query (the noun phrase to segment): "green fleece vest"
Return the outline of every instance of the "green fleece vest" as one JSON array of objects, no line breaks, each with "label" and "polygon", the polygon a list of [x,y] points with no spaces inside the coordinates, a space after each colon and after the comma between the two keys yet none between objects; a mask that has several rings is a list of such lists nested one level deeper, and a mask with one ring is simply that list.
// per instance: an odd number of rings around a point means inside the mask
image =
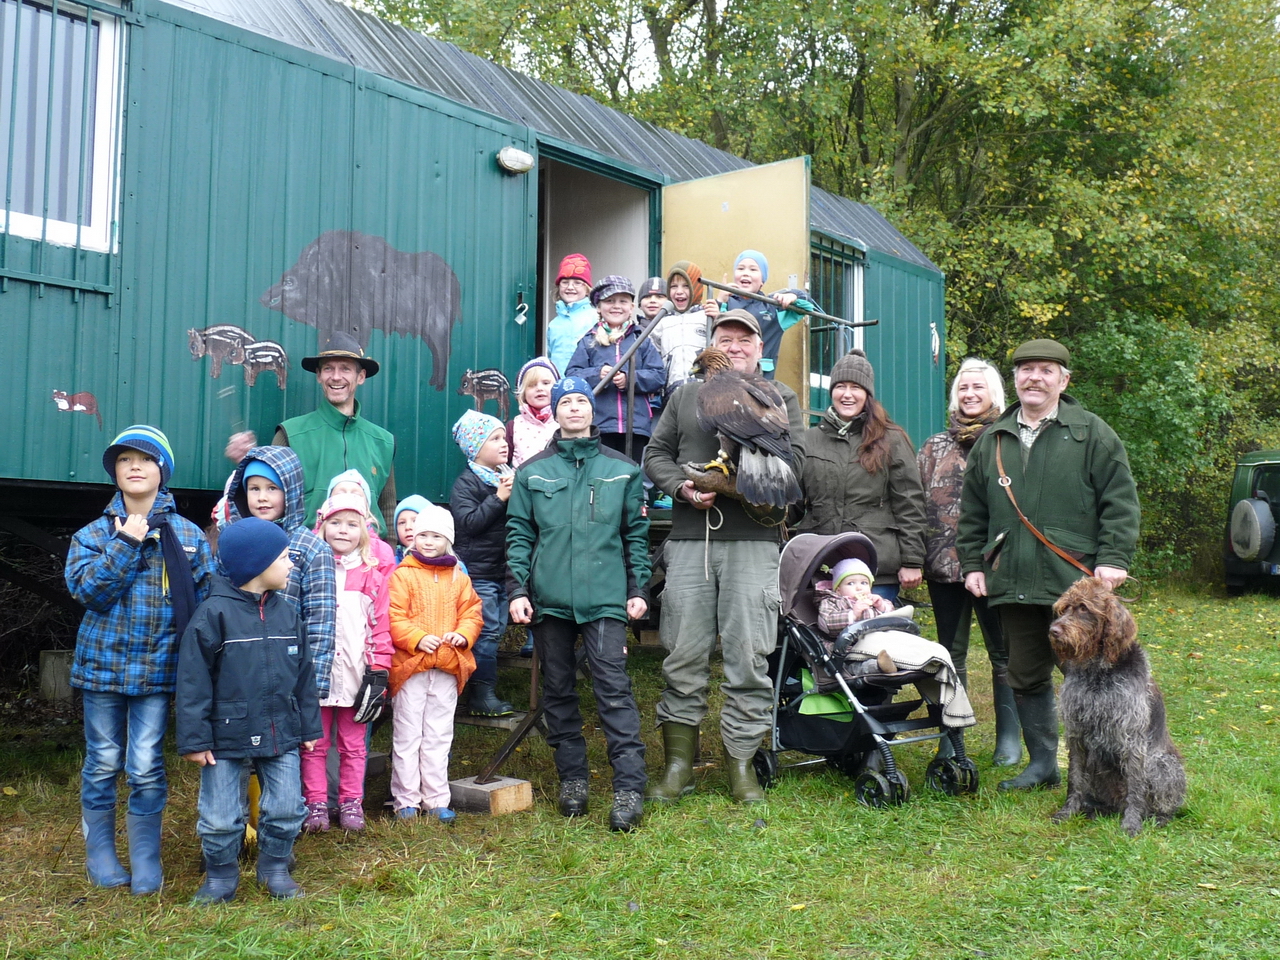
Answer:
[{"label": "green fleece vest", "polygon": [[285,432],[289,446],[296,452],[303,466],[304,478],[304,507],[307,526],[311,526],[324,499],[329,480],[346,470],[355,468],[364,476],[372,492],[374,507],[391,471],[395,444],[393,434],[360,417],[360,405],[356,400],[354,416],[346,417],[329,402],[322,402],[314,412],[284,421],[280,426]]}]

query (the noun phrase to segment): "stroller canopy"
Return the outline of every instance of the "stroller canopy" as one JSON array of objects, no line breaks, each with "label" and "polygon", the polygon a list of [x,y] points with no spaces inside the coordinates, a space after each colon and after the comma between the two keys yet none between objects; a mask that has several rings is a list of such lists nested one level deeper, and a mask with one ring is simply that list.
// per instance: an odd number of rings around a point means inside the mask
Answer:
[{"label": "stroller canopy", "polygon": [[783,615],[797,619],[811,627],[817,627],[818,605],[813,595],[812,586],[815,576],[823,566],[832,567],[843,559],[854,558],[864,561],[874,575],[877,569],[877,554],[873,542],[862,533],[851,532],[828,536],[801,533],[788,541],[781,552],[779,568],[779,588]]}]

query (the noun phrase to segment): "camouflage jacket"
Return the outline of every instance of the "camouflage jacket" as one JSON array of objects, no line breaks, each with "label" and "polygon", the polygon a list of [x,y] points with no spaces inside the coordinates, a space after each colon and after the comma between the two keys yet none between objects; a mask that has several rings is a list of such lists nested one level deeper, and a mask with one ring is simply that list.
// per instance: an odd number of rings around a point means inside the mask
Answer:
[{"label": "camouflage jacket", "polygon": [[928,438],[916,456],[925,496],[925,551],[924,576],[928,581],[954,583],[963,580],[956,545],[956,536],[964,471],[971,444],[961,445],[950,431],[945,431]]}]

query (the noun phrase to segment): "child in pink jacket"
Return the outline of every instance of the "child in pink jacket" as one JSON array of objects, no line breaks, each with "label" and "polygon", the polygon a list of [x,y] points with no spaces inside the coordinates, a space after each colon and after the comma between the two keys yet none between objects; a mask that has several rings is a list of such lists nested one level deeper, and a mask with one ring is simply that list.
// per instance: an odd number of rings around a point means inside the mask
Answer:
[{"label": "child in pink jacket", "polygon": [[365,825],[362,804],[367,750],[365,725],[355,721],[355,701],[367,665],[386,670],[391,666],[392,646],[389,630],[389,588],[370,549],[366,502],[360,495],[338,494],[327,499],[319,511],[320,535],[334,552],[337,593],[337,622],[328,696],[321,700],[321,717],[324,734],[312,751],[301,756],[301,774],[307,810],[302,829],[307,832],[328,831],[330,823],[327,799],[326,761],[331,740],[336,742],[339,758],[339,826],[346,831],[362,831]]}]

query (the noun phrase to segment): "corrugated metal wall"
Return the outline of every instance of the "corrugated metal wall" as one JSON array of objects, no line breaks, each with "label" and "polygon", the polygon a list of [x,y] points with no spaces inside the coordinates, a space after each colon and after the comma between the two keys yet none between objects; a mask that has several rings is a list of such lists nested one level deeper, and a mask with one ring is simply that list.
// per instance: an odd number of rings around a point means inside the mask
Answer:
[{"label": "corrugated metal wall", "polygon": [[[157,4],[145,28],[131,31],[119,295],[108,310],[105,297],[88,293],[74,303],[69,291],[14,282],[0,298],[0,347],[19,362],[19,375],[0,384],[0,401],[8,411],[29,410],[0,447],[0,476],[101,482],[100,453],[113,432],[132,422],[154,422],[169,433],[178,459],[175,487],[220,487],[230,467],[221,452],[230,431],[249,427],[266,441],[279,420],[313,410],[323,395],[297,361],[317,348],[317,331],[264,306],[259,299],[322,232],[347,229],[383,238],[398,251],[435,251],[452,267],[462,286],[462,318],[454,327],[444,391],[428,386],[432,356],[423,340],[372,331],[368,353],[384,363],[384,372],[361,388],[362,413],[397,434],[397,489],[440,499],[463,464],[447,428],[474,401],[456,393],[463,370],[498,366],[511,377],[534,349],[534,325],[512,323],[518,293],[531,300],[536,243],[536,181],[501,173],[493,158],[508,143],[534,152],[529,130],[441,100],[420,90]],[[282,392],[268,371],[249,389],[239,366],[224,365],[220,380],[210,378],[211,359],[191,360],[187,330],[234,323],[260,340],[278,341],[290,356],[288,387]],[[58,412],[50,396],[52,390],[94,393],[105,418],[101,433],[93,417]]]},{"label": "corrugated metal wall", "polygon": [[865,329],[865,350],[876,371],[876,394],[893,419],[906,430],[915,448],[945,426],[945,383],[942,368],[946,356],[940,353],[937,365],[933,362],[930,324],[936,324],[937,336],[945,343],[944,314],[944,291],[942,275],[871,250],[868,255],[868,267],[865,273],[865,319],[880,319],[880,325]]}]

